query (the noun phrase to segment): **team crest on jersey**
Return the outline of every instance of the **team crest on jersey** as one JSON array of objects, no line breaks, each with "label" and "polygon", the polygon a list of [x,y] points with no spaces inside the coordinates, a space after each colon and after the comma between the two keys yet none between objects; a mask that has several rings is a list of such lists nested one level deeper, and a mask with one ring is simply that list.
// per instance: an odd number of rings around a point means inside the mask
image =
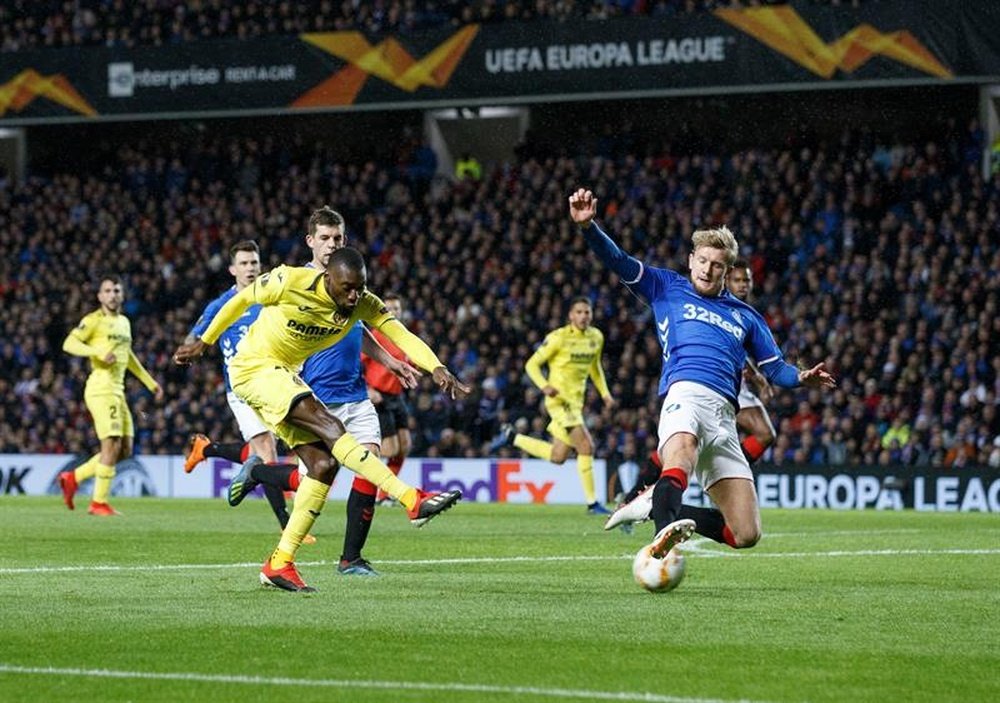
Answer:
[{"label": "team crest on jersey", "polygon": [[344,326],[350,317],[342,315],[338,310],[334,310],[332,314],[332,320],[335,325]]}]

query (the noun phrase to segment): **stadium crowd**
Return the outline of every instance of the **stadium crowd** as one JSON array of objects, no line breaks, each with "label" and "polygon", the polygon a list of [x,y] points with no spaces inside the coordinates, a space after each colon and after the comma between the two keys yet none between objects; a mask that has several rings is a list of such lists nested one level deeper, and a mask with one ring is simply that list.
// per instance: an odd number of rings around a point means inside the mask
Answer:
[{"label": "stadium crowd", "polygon": [[[786,0],[378,0],[369,3],[352,0],[250,0],[138,0],[14,0],[0,4],[0,51],[17,51],[38,48],[90,46],[124,47],[168,45],[206,39],[229,38],[245,39],[275,35],[292,35],[308,32],[358,30],[376,34],[387,33],[403,34],[441,26],[508,21],[587,19],[598,20],[625,15],[676,16],[710,11],[717,8],[785,4]],[[819,3],[857,7],[861,0],[812,0]]]},{"label": "stadium crowd", "polygon": [[601,222],[628,251],[685,271],[690,235],[700,225],[730,224],[758,280],[751,302],[763,312],[790,360],[825,361],[841,382],[836,392],[781,391],[770,407],[779,438],[763,460],[778,463],[960,466],[1000,464],[1000,219],[1000,176],[984,181],[979,164],[983,146],[980,130],[950,124],[933,143],[881,143],[870,135],[845,132],[839,143],[808,143],[718,155],[689,135],[677,145],[645,142],[627,126],[598,130],[564,154],[542,143],[522,145],[517,161],[485,167],[481,180],[454,181],[386,162],[337,163],[323,144],[289,146],[273,139],[232,138],[225,144],[152,140],[119,148],[111,165],[32,177],[22,185],[0,180],[0,396],[0,452],[89,452],[96,446],[82,396],[86,364],[61,352],[62,338],[93,307],[96,276],[109,268],[124,274],[136,352],[165,388],[167,400],[160,406],[132,379],[128,386],[140,453],[180,453],[190,432],[199,429],[222,441],[236,438],[216,362],[176,368],[169,357],[207,301],[231,284],[225,250],[238,239],[254,238],[263,246],[265,267],[309,260],[302,235],[310,211],[328,203],[346,216],[351,239],[368,257],[372,290],[403,294],[407,324],[432,343],[446,363],[477,390],[459,403],[444,402],[427,378],[410,396],[415,455],[482,456],[501,422],[514,421],[534,435],[545,431],[539,392],[523,374],[523,364],[546,332],[565,323],[566,304],[577,293],[594,299],[595,323],[606,335],[605,368],[619,408],[608,412],[591,390],[587,416],[601,456],[614,462],[645,457],[655,440],[660,351],[643,306],[616,293],[614,277],[595,264],[567,216],[566,196],[583,183],[600,195]]}]

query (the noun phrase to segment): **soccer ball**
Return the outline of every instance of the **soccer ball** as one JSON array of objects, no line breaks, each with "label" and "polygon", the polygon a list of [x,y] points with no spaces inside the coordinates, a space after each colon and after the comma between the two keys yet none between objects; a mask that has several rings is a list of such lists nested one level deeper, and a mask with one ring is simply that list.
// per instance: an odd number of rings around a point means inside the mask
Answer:
[{"label": "soccer ball", "polygon": [[642,587],[648,591],[656,593],[671,591],[679,585],[684,578],[686,569],[684,556],[675,548],[671,550],[662,558],[655,558],[650,553],[650,548],[648,545],[640,549],[633,562],[633,575],[636,582]]}]

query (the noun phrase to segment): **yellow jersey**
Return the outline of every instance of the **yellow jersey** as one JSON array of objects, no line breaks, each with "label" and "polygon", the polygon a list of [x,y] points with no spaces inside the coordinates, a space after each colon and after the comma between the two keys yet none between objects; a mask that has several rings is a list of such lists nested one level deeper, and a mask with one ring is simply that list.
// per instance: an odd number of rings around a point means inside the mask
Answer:
[{"label": "yellow jersey", "polygon": [[[539,347],[526,363],[525,369],[532,381],[540,388],[550,385],[559,391],[559,397],[568,404],[575,407],[583,407],[587,378],[591,378],[602,398],[608,398],[610,394],[601,361],[604,341],[603,333],[591,326],[581,331],[570,323],[549,333]],[[547,365],[549,373],[548,379],[542,372],[542,365]]]},{"label": "yellow jersey", "polygon": [[430,349],[395,319],[378,296],[366,290],[350,315],[344,315],[328,293],[324,282],[325,272],[311,268],[282,265],[257,278],[254,282],[232,297],[219,311],[201,337],[202,342],[213,344],[225,329],[235,322],[246,308],[255,303],[263,306],[259,315],[237,347],[231,366],[268,360],[298,372],[307,358],[343,339],[359,319],[375,329],[381,328],[419,367],[429,370],[443,366]]},{"label": "yellow jersey", "polygon": [[[69,334],[63,344],[63,349],[68,353],[90,359],[92,370],[86,382],[86,393],[124,393],[124,373],[129,370],[151,391],[155,389],[156,383],[132,351],[132,338],[130,322],[124,314],[118,313],[109,314],[100,309],[86,315]],[[115,355],[115,361],[109,365],[103,358],[110,352]]]}]

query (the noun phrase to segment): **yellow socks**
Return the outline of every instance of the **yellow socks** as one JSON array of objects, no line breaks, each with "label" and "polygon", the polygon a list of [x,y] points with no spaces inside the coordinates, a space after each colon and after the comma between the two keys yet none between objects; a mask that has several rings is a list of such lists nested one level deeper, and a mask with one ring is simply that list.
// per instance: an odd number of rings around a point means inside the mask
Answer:
[{"label": "yellow socks", "polygon": [[593,504],[596,500],[593,469],[593,455],[579,455],[577,459],[577,468],[587,505]]},{"label": "yellow socks", "polygon": [[517,434],[513,442],[514,446],[524,451],[534,457],[548,461],[551,461],[553,445],[551,443],[522,434]]},{"label": "yellow socks", "polygon": [[74,475],[77,485],[93,477],[96,472],[96,466],[100,464],[100,453],[97,453],[86,462],[78,467],[74,471]]},{"label": "yellow socks", "polygon": [[102,464],[99,461],[95,463],[95,477],[92,500],[96,503],[107,504],[113,479],[116,474],[114,466],[109,466]]},{"label": "yellow socks", "polygon": [[299,483],[293,510],[286,526],[282,533],[278,547],[270,558],[272,568],[279,569],[286,563],[294,561],[294,555],[325,505],[330,486],[304,475]]},{"label": "yellow socks", "polygon": [[[553,444],[549,442],[522,434],[516,434],[513,445],[531,456],[551,462]],[[578,455],[577,460],[577,468],[584,494],[588,505],[596,501],[596,495],[593,470],[593,455]]]},{"label": "yellow socks", "polygon": [[399,479],[371,452],[359,444],[349,433],[345,433],[334,445],[332,449],[332,454],[341,464],[364,478],[392,497],[398,500],[408,509],[412,509],[417,501],[417,491],[412,487]]}]

